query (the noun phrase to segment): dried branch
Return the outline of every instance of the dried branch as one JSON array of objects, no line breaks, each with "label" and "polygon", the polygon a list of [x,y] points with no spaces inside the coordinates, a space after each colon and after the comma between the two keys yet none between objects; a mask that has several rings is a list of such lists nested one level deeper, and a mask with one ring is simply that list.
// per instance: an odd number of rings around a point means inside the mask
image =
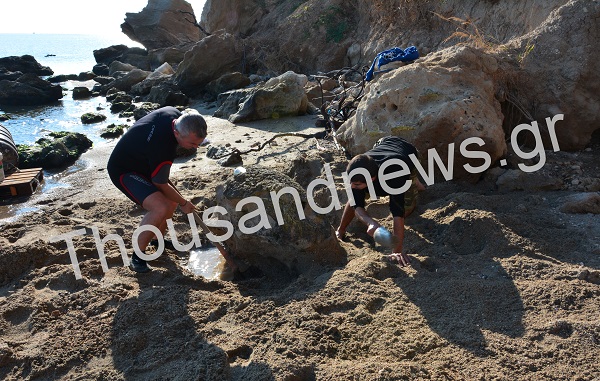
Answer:
[{"label": "dried branch", "polygon": [[179,10],[180,13],[185,14],[192,16],[193,20],[194,21],[187,19],[189,18],[184,17],[184,19],[195,26],[200,29],[200,31],[204,33],[206,36],[210,36],[211,34],[209,33],[203,28],[199,24],[194,14],[190,12]]},{"label": "dried branch", "polygon": [[217,160],[234,154],[243,155],[251,152],[258,151],[262,150],[267,145],[272,142],[277,138],[289,136],[305,138],[305,139],[316,138],[323,138],[328,133],[325,131],[311,134],[305,134],[293,132],[276,134],[271,138],[261,144],[260,146],[243,151],[239,151],[237,148],[230,152],[220,155],[214,157],[211,159]]}]

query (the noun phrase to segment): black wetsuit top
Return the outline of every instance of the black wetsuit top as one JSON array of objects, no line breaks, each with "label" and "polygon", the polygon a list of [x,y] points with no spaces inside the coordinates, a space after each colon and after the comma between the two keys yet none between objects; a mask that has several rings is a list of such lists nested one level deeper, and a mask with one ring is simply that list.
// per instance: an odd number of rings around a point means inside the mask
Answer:
[{"label": "black wetsuit top", "polygon": [[[415,147],[404,139],[394,136],[381,138],[372,149],[364,153],[374,159],[376,163],[380,166],[386,161],[390,159],[399,159],[405,162],[412,172],[415,167],[408,155],[413,154],[418,157],[418,153]],[[404,217],[405,212],[404,199],[404,193],[395,195],[391,195],[382,188],[378,176],[373,182],[377,197],[390,196],[389,205],[391,213],[395,217]],[[389,178],[385,182],[388,186],[394,189],[398,189],[405,185],[406,181],[411,179],[411,174],[406,174],[408,175]],[[368,187],[362,190],[352,189],[352,193],[356,204],[353,208],[360,207],[365,208],[365,200],[368,193]],[[403,169],[400,165],[394,164],[389,166],[384,170],[384,174],[394,173]]]},{"label": "black wetsuit top", "polygon": [[174,134],[173,123],[181,114],[176,108],[168,106],[158,109],[141,118],[124,134],[116,145],[108,161],[107,168],[111,178],[116,178],[125,173],[135,172],[156,183],[163,184],[168,181],[169,171],[176,154],[177,141]]}]

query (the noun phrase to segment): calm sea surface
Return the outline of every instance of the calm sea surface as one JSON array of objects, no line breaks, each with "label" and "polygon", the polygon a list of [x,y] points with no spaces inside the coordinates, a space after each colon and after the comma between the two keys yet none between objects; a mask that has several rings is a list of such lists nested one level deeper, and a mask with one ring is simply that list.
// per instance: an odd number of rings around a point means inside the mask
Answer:
[{"label": "calm sea surface", "polygon": [[[121,123],[125,121],[110,113],[109,106],[104,97],[95,97],[88,100],[73,100],[71,90],[76,86],[86,86],[91,89],[96,82],[90,81],[83,82],[73,81],[68,81],[61,84],[65,89],[63,99],[52,105],[19,107],[0,105],[0,114],[8,114],[11,119],[0,123],[10,131],[16,144],[31,144],[40,137],[50,131],[58,131],[62,130],[85,133],[95,143],[102,142],[98,132],[111,123]],[[124,44],[131,47],[140,45],[130,40],[124,35],[120,36],[116,35],[108,36],[64,34],[0,34],[0,57],[31,55],[43,66],[48,66],[53,70],[55,75],[62,74],[78,74],[85,71],[91,71],[96,63],[92,51],[118,44]],[[81,125],[80,117],[83,113],[92,111],[104,113],[108,118],[105,122],[89,125]]]}]

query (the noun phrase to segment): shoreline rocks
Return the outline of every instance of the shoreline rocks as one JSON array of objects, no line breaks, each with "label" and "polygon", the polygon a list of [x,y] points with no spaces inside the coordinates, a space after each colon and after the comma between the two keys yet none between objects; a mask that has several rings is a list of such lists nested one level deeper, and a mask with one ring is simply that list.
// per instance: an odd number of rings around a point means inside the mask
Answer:
[{"label": "shoreline rocks", "polygon": [[92,142],[88,137],[81,133],[61,131],[49,133],[47,137],[38,139],[34,145],[30,146],[21,144],[17,145],[19,156],[19,163],[21,169],[40,167],[44,169],[62,169],[72,164],[86,151],[92,147]]}]

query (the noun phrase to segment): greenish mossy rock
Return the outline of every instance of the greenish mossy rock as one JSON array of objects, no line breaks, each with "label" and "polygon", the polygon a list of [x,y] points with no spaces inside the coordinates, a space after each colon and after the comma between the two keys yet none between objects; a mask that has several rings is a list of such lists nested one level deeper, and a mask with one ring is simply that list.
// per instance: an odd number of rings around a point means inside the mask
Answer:
[{"label": "greenish mossy rock", "polygon": [[127,125],[121,124],[119,125],[111,124],[104,129],[103,130],[100,135],[103,138],[108,139],[115,138],[121,136],[124,132],[125,128],[126,129],[130,127]]},{"label": "greenish mossy rock", "polygon": [[[316,266],[343,265],[346,260],[345,253],[335,236],[333,228],[326,214],[319,214],[312,209],[306,192],[301,185],[283,173],[259,165],[247,166],[245,173],[229,177],[217,190],[217,203],[228,212],[222,216],[234,226],[234,234],[224,243],[234,256],[259,269],[265,274],[280,276],[284,274],[294,275],[308,272]],[[280,198],[274,200],[271,192],[282,193]],[[289,192],[297,195],[297,203]]]},{"label": "greenish mossy rock", "polygon": [[105,121],[107,117],[105,115],[97,113],[86,113],[81,116],[81,122],[84,124],[91,124],[100,122]]},{"label": "greenish mossy rock", "polygon": [[83,134],[79,133],[62,131],[49,133],[48,137],[38,139],[35,144],[30,146],[21,144],[17,146],[19,157],[19,167],[22,169],[40,167],[44,169],[57,169],[64,168],[72,164],[86,151],[92,146],[92,141]]},{"label": "greenish mossy rock", "polygon": [[149,102],[145,102],[137,106],[133,112],[133,113],[135,120],[139,120],[140,119],[149,113],[159,108],[160,108],[160,104],[156,103]]}]

